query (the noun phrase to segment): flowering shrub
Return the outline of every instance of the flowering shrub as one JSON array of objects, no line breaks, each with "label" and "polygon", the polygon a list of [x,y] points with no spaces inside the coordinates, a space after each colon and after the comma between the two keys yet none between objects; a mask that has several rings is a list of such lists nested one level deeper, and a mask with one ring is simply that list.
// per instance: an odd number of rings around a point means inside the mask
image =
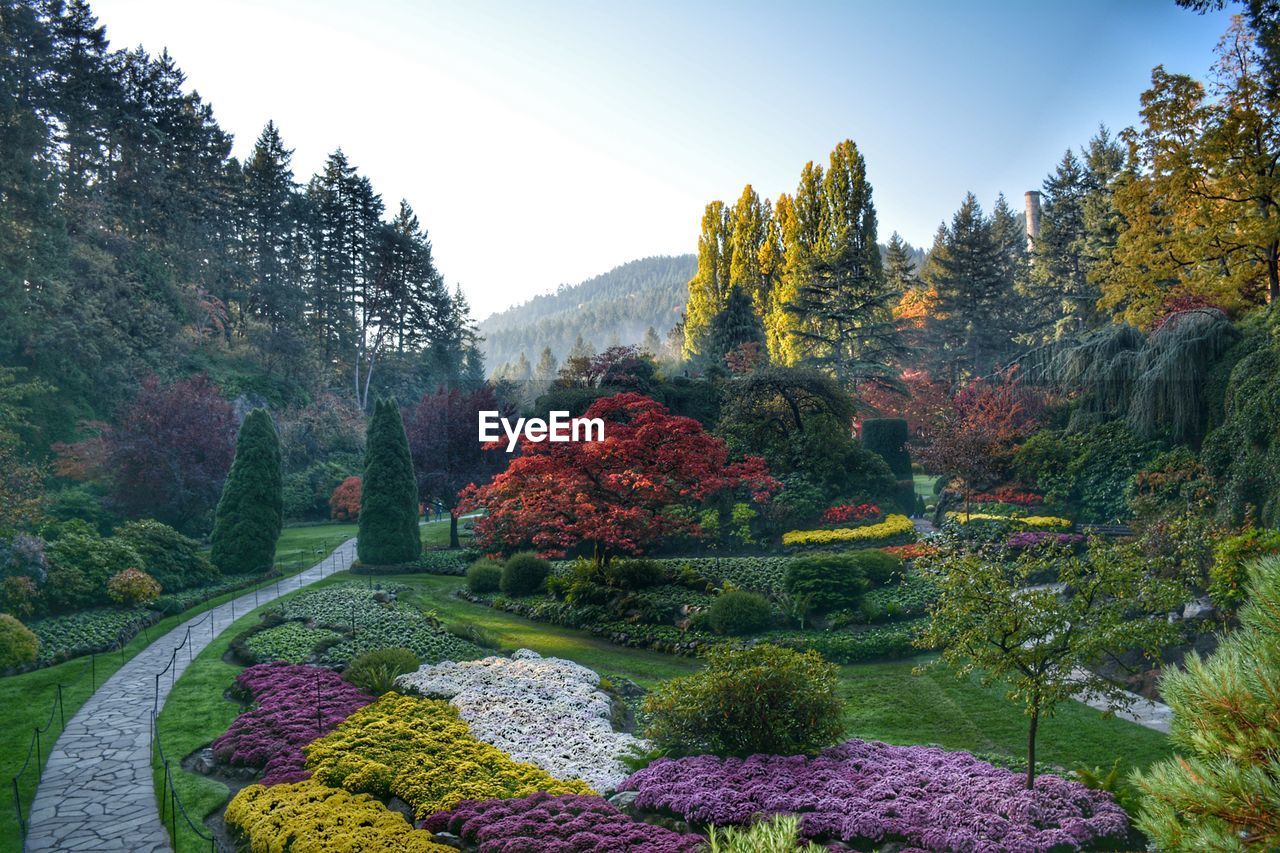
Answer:
[{"label": "flowering shrub", "polygon": [[160,596],[161,586],[154,578],[139,569],[129,568],[114,574],[107,582],[107,593],[109,598],[117,603],[132,606],[153,601]]},{"label": "flowering shrub", "polygon": [[782,539],[783,545],[790,546],[820,545],[842,543],[855,543],[871,545],[878,541],[889,540],[901,537],[914,537],[915,530],[912,522],[906,515],[895,514],[887,517],[884,521],[863,527],[830,529],[803,531],[791,531],[784,534]]},{"label": "flowering shrub", "polygon": [[1043,496],[1034,492],[1022,490],[1011,486],[1001,486],[990,492],[983,492],[972,495],[969,500],[974,503],[1000,503],[1023,507],[1043,505],[1044,500]]},{"label": "flowering shrub", "polygon": [[1067,533],[1056,533],[1049,531],[1026,531],[1010,536],[1005,545],[1012,550],[1024,550],[1035,547],[1047,545],[1054,545],[1064,547],[1076,546],[1083,543],[1087,539],[1083,534]]},{"label": "flowering shrub", "polygon": [[407,802],[419,818],[453,807],[463,800],[522,797],[536,792],[590,794],[594,791],[583,781],[561,781],[531,764],[517,762],[493,745],[476,740],[454,706],[442,701],[403,696],[392,692],[352,714],[330,734],[310,744],[306,749],[307,765],[318,782],[357,793],[368,793],[380,798],[396,796]]},{"label": "flowering shrub", "polygon": [[834,524],[866,521],[879,518],[881,514],[879,507],[873,504],[865,503],[856,505],[845,504],[829,508],[822,513],[823,523]]},{"label": "flowering shrub", "polygon": [[838,840],[857,845],[896,842],[928,850],[1007,850],[1040,851],[1075,849],[1105,840],[1123,840],[1128,830],[1127,816],[1108,794],[1050,775],[1038,777],[1034,789],[1026,789],[1021,776],[981,761],[967,753],[852,740],[814,756],[754,755],[745,759],[722,759],[710,756],[659,760],[628,778],[621,788],[638,791],[637,808],[665,810],[697,823],[744,824],[763,814],[800,813],[802,836],[816,840]]},{"label": "flowering shrub", "polygon": [[619,758],[648,745],[631,735],[614,731],[611,724],[611,701],[599,688],[599,675],[571,661],[542,657],[524,648],[511,658],[489,657],[481,660],[425,666],[396,680],[398,686],[414,690],[428,697],[449,700],[469,726],[471,735],[508,753],[513,759],[531,763],[559,779],[582,779],[598,791],[613,790],[628,774]]},{"label": "flowering shrub", "polygon": [[478,853],[571,853],[575,851],[602,851],[625,850],[634,853],[692,853],[703,848],[702,836],[678,833],[665,828],[634,820],[599,797],[574,795],[552,796],[544,792],[517,799],[496,799],[463,802],[451,811],[435,813],[421,825],[434,832],[448,831],[475,845]]},{"label": "flowering shrub", "polygon": [[902,560],[907,561],[936,554],[939,550],[936,546],[925,543],[919,542],[902,545],[882,547],[881,550]]},{"label": "flowering shrub", "polygon": [[1027,528],[1050,530],[1067,530],[1072,526],[1072,522],[1066,518],[1050,516],[1039,516],[1009,517],[986,513],[966,513],[955,511],[947,512],[948,518],[962,525],[974,520],[983,521],[995,521],[1015,523]]},{"label": "flowering shrub", "polygon": [[337,673],[323,668],[266,662],[246,669],[236,679],[234,689],[254,701],[255,707],[239,715],[226,732],[212,743],[215,757],[226,764],[264,769],[263,785],[297,781],[307,778],[302,747],[331,730],[348,715],[372,701],[371,695],[343,681]]},{"label": "flowering shrub", "polygon": [[254,853],[288,850],[324,851],[358,850],[364,853],[450,853],[455,849],[433,842],[430,833],[410,827],[404,817],[367,795],[358,795],[306,781],[298,783],[276,785],[269,788],[255,784],[242,789],[226,807],[225,823],[245,838]]},{"label": "flowering shrub", "polygon": [[359,517],[362,495],[362,478],[358,476],[349,476],[335,488],[329,499],[331,519],[341,521],[357,521]]}]

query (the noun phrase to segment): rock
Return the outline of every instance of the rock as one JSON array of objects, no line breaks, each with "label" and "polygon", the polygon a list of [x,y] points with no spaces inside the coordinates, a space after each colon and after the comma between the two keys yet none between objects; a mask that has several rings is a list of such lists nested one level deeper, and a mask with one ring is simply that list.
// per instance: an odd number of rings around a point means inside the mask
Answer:
[{"label": "rock", "polygon": [[446,832],[439,832],[432,835],[432,841],[443,846],[449,847],[460,850],[465,849],[466,845],[462,838],[452,833]]},{"label": "rock", "polygon": [[638,792],[634,791],[621,791],[608,798],[608,802],[621,810],[626,810],[633,805],[638,796]]},{"label": "rock", "polygon": [[615,692],[620,696],[627,699],[633,699],[640,698],[646,695],[645,689],[641,687],[634,682],[625,678],[619,677],[611,677],[610,680],[614,687]]},{"label": "rock", "polygon": [[195,772],[204,775],[210,775],[216,768],[216,761],[211,748],[203,748],[198,754],[192,763],[191,769]]},{"label": "rock", "polygon": [[1202,596],[1185,605],[1182,612],[1182,618],[1186,620],[1211,618],[1216,612],[1212,603],[1207,596]]}]

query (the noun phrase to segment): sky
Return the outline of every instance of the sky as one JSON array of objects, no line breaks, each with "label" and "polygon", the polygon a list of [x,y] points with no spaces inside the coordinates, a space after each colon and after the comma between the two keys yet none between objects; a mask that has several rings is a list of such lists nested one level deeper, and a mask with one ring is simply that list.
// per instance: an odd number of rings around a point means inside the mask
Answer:
[{"label": "sky", "polygon": [[748,182],[765,198],[793,191],[804,162],[824,162],[835,143],[853,138],[865,156],[884,241],[894,231],[924,247],[970,190],[988,208],[1001,191],[1020,209],[1024,191],[1037,188],[1067,148],[1083,145],[1102,122],[1116,130],[1137,122],[1140,96],[1155,65],[1204,77],[1228,14],[1200,16],[1165,0],[802,2],[435,2],[412,0],[97,0],[92,4],[114,47],[167,48],[245,156],[268,119],[277,122],[303,182],[340,146],[394,211],[402,197],[412,204],[432,239],[437,265],[450,283],[461,283],[477,318],[640,257],[694,252],[703,208],[713,198],[733,202]]}]

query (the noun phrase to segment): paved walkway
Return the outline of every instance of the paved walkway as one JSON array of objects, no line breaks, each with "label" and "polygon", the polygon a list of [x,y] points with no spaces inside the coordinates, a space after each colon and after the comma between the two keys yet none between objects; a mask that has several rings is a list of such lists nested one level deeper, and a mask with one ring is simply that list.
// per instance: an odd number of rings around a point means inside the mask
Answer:
[{"label": "paved walkway", "polygon": [[[1134,698],[1129,708],[1115,709],[1115,716],[1168,735],[1173,714],[1171,707],[1162,703],[1133,694],[1129,694]],[[1098,710],[1106,712],[1112,709],[1111,703],[1105,698],[1088,691],[1082,691],[1074,696],[1077,700]]]},{"label": "paved walkway", "polygon": [[[171,849],[167,832],[160,821],[151,765],[150,728],[157,673],[164,669],[190,629],[190,643],[178,653],[173,674],[166,672],[159,683],[159,703],[162,708],[172,682],[212,639],[255,606],[348,568],[355,557],[355,539],[341,545],[323,561],[301,573],[255,593],[251,592],[184,623],[149,645],[108,679],[69,722],[53,747],[29,813],[28,851],[167,851]],[[172,763],[184,756],[169,756]]]}]

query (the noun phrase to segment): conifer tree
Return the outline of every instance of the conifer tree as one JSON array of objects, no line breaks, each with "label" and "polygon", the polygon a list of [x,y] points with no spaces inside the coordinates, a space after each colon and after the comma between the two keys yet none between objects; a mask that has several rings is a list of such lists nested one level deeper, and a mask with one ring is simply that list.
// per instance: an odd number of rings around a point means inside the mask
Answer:
[{"label": "conifer tree", "polygon": [[414,470],[401,413],[394,400],[380,400],[376,404],[368,427],[359,524],[358,555],[361,562],[370,565],[391,565],[408,563],[417,559],[421,550],[418,520],[418,495]]},{"label": "conifer tree", "polygon": [[234,460],[217,507],[211,539],[211,560],[223,573],[236,574],[265,571],[273,565],[276,546],[282,527],[283,515],[281,456],[278,438],[272,419],[266,409],[255,409],[246,416],[238,435]]},{"label": "conifer tree", "polygon": [[1272,850],[1280,848],[1280,679],[1280,558],[1266,557],[1251,567],[1247,603],[1239,612],[1240,628],[1225,637],[1207,660],[1192,652],[1185,669],[1165,675],[1160,682],[1162,696],[1174,711],[1170,737],[1179,755],[1136,774],[1135,781],[1145,795],[1138,825],[1161,850]]},{"label": "conifer tree", "polygon": [[713,317],[708,330],[705,356],[710,364],[723,366],[725,356],[744,344],[755,343],[763,346],[765,341],[764,330],[753,306],[752,299],[743,288],[735,285],[730,288],[725,306]]}]

